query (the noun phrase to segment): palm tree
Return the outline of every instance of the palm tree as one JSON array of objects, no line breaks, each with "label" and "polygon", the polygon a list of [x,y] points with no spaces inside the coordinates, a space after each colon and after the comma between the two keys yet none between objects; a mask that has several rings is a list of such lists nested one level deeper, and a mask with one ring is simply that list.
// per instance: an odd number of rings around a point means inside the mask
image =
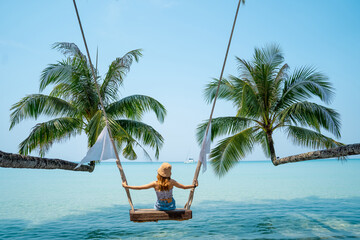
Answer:
[{"label": "palm tree", "polygon": [[[340,138],[340,121],[339,114],[332,109],[311,101],[311,98],[316,98],[325,103],[330,103],[334,94],[333,89],[326,76],[312,67],[305,66],[295,69],[291,74],[288,65],[284,63],[284,57],[278,45],[273,44],[261,49],[255,48],[252,62],[236,57],[240,76],[231,76],[221,81],[218,98],[232,102],[236,110],[236,116],[219,117],[212,120],[212,140],[217,137],[227,135],[211,150],[210,159],[215,171],[219,176],[223,175],[238,161],[242,159],[254,149],[255,144],[260,144],[266,156],[276,165],[277,159],[274,146],[273,133],[278,130],[282,130],[293,143],[301,146],[315,148],[331,148],[343,145],[333,139],[322,134],[321,130],[325,130]],[[207,102],[211,102],[215,97],[218,81],[214,78],[206,87],[204,92]],[[199,125],[197,132],[197,140],[201,142],[208,122]]]},{"label": "palm tree", "polygon": [[[65,55],[66,59],[50,65],[43,70],[40,80],[40,93],[26,96],[11,107],[11,129],[22,120],[30,118],[36,119],[42,115],[53,118],[48,121],[36,124],[27,138],[19,144],[19,153],[25,155],[36,149],[42,157],[55,142],[60,142],[85,132],[88,138],[88,147],[92,146],[106,124],[100,105],[88,60],[74,43],[59,42],[54,44],[53,48],[57,49]],[[155,151],[155,157],[159,158],[159,151],[163,144],[163,137],[152,127],[142,122],[141,119],[144,113],[150,111],[154,112],[159,122],[163,122],[166,115],[166,110],[162,104],[153,98],[142,95],[135,95],[119,98],[119,87],[123,85],[123,81],[135,59],[136,63],[142,55],[140,48],[126,53],[123,57],[117,58],[111,63],[105,76],[101,78],[96,70],[97,78],[100,83],[100,94],[103,101],[115,142],[126,158],[133,160],[137,158],[135,147],[143,149],[146,156],[150,157],[143,146],[147,146]],[[48,86],[52,86],[51,92],[47,95],[42,93]]]}]

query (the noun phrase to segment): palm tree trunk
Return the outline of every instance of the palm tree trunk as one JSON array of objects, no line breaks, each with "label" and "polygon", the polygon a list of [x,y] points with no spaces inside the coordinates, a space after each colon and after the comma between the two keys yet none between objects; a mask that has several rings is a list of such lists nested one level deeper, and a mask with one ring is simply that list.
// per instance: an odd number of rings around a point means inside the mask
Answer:
[{"label": "palm tree trunk", "polygon": [[360,143],[356,144],[351,144],[342,146],[335,148],[329,149],[310,152],[300,154],[282,158],[278,159],[277,159],[272,163],[276,166],[282,164],[294,162],[306,161],[308,160],[323,159],[339,157],[347,156],[352,155],[359,155],[360,153]]},{"label": "palm tree trunk", "polygon": [[0,167],[9,168],[21,168],[44,169],[59,169],[75,171],[84,171],[91,172],[94,170],[94,166],[82,165],[78,168],[74,169],[77,165],[77,163],[67,161],[59,159],[52,159],[21,155],[17,154],[8,153],[0,151]]},{"label": "palm tree trunk", "polygon": [[276,160],[277,159],[275,151],[274,144],[272,136],[272,133],[266,133],[269,146],[270,154],[272,163],[275,165],[275,163],[274,163]]}]

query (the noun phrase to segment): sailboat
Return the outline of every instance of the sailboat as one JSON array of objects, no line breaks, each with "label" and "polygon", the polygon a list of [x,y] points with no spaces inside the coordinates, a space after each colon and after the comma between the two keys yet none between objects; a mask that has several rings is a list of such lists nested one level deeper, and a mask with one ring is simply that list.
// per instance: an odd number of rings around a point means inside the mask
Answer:
[{"label": "sailboat", "polygon": [[183,162],[187,164],[194,163],[194,159],[191,157],[190,157],[186,159],[187,160]]}]

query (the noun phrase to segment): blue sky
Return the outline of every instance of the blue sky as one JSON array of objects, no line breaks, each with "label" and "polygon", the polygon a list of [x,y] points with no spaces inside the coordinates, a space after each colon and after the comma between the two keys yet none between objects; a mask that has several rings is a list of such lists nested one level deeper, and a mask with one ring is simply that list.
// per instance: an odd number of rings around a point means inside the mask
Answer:
[{"label": "blue sky", "polygon": [[[78,0],[77,2],[91,54],[94,59],[97,46],[99,50],[99,71],[104,75],[109,64],[117,57],[133,49],[142,48],[144,55],[140,62],[133,64],[120,95],[144,94],[152,96],[165,105],[169,113],[163,124],[159,124],[153,114],[147,114],[143,120],[157,129],[165,137],[165,144],[160,155],[160,161],[183,161],[189,156],[198,157],[199,148],[195,141],[195,130],[197,125],[209,116],[211,106],[205,103],[202,93],[205,85],[211,78],[219,76],[226,46],[237,3],[236,0],[219,1],[211,0],[110,0],[100,1]],[[360,78],[358,71],[360,64],[360,2],[356,0],[337,1],[333,0],[301,1],[277,0],[248,0],[245,6],[241,7],[225,74],[236,74],[235,55],[249,60],[255,47],[262,47],[270,43],[278,43],[284,52],[285,60],[292,69],[305,65],[312,65],[329,77],[336,90],[336,96],[330,106],[340,112],[342,121],[341,141],[345,143],[359,143],[360,130],[358,124],[360,113]],[[9,132],[10,106],[28,94],[37,93],[41,71],[49,64],[62,59],[62,55],[50,47],[55,42],[74,42],[85,52],[72,1],[22,1],[0,1],[0,114],[0,150],[16,153],[18,144],[29,134],[31,127],[47,118],[23,121]],[[47,156],[76,161],[80,161],[87,151],[85,136],[80,136],[64,143],[55,144]],[[281,132],[275,135],[276,151],[279,156],[286,156],[310,150],[293,145]],[[215,110],[215,116],[235,115],[235,111],[229,103],[219,101]],[[260,147],[256,147],[254,152],[245,160],[261,160],[265,159]]]}]

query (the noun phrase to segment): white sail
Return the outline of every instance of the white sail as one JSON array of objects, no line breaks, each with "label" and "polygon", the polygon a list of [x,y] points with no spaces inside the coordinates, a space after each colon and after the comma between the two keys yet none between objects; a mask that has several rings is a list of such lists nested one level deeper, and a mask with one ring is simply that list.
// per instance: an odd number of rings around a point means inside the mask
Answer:
[{"label": "white sail", "polygon": [[82,164],[87,163],[93,161],[99,161],[112,159],[116,159],[116,157],[114,149],[112,144],[111,141],[107,127],[105,126],[101,133],[100,134],[96,142],[88,151],[86,155],[81,161],[75,168],[79,168]]},{"label": "white sail", "polygon": [[199,161],[201,161],[203,165],[202,172],[205,172],[207,169],[207,161],[209,157],[210,152],[211,138],[211,123],[209,126],[208,134],[204,136],[203,142],[202,144],[202,148],[200,152]]}]

